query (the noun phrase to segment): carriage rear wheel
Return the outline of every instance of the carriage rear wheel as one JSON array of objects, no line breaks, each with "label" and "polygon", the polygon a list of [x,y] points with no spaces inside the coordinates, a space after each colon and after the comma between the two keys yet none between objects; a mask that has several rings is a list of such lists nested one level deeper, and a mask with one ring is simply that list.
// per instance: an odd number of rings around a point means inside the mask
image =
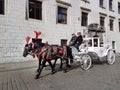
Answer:
[{"label": "carriage rear wheel", "polygon": [[82,59],[81,64],[81,68],[84,70],[88,70],[91,66],[92,63],[90,55],[86,54],[83,54],[81,57],[81,61]]},{"label": "carriage rear wheel", "polygon": [[114,51],[110,51],[112,50],[108,51],[107,58],[108,65],[109,64],[111,65],[114,64],[115,60],[115,55]]}]

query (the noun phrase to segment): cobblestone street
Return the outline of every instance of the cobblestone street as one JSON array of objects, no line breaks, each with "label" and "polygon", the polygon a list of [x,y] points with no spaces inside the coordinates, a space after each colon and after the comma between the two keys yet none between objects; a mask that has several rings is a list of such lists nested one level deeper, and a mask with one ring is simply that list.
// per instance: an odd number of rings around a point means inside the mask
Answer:
[{"label": "cobblestone street", "polygon": [[[58,71],[53,75],[51,75],[51,70],[45,69],[43,71],[40,78],[37,80],[34,79],[35,73],[37,66],[37,61],[25,62],[13,64],[0,64],[0,90],[120,90],[120,57],[117,57],[116,60],[115,64],[111,65],[105,64],[107,63],[97,64],[93,64],[93,66],[90,70],[86,71],[84,71],[79,67],[72,68],[69,72],[65,73],[62,71]],[[12,67],[14,68],[11,68]]]}]

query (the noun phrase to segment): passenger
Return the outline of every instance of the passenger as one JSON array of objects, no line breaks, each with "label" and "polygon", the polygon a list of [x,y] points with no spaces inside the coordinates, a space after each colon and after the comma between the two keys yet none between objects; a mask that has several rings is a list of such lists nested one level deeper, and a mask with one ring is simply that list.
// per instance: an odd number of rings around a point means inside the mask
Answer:
[{"label": "passenger", "polygon": [[77,37],[74,32],[72,35],[72,37],[69,43],[70,46],[74,46],[76,41]]},{"label": "passenger", "polygon": [[97,47],[98,46],[96,41],[95,43],[94,41],[94,47]]},{"label": "passenger", "polygon": [[[69,46],[76,46],[75,45],[75,43],[77,39],[77,35],[76,37],[75,33],[73,33],[71,39],[69,43]],[[72,49],[69,47],[68,48],[68,54],[70,59],[70,63],[74,63],[73,62]]]},{"label": "passenger", "polygon": [[75,42],[75,46],[79,52],[79,47],[82,43],[83,42],[83,38],[80,31],[79,33],[78,31],[77,36],[77,38]]}]

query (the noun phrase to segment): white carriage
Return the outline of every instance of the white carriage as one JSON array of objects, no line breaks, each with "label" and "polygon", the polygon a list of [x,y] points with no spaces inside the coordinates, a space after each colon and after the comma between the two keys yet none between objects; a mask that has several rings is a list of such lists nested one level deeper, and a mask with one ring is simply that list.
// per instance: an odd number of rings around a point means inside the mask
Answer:
[{"label": "white carriage", "polygon": [[110,65],[114,63],[115,61],[115,51],[110,44],[105,44],[105,45],[102,43],[100,43],[99,37],[91,37],[87,38],[84,38],[84,41],[81,45],[79,49],[80,49],[79,53],[78,51],[75,47],[71,47],[72,49],[72,53],[74,60],[75,61],[80,62],[81,66],[81,67],[83,70],[87,70],[91,67],[92,63],[94,60],[98,60],[102,58],[105,58],[108,64],[110,64]]}]

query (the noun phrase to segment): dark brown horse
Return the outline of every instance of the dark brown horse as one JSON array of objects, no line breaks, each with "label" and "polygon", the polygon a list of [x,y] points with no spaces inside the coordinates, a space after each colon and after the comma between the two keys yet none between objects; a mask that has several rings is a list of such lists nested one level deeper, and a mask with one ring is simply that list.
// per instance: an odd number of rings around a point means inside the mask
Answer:
[{"label": "dark brown horse", "polygon": [[55,71],[54,72],[55,62],[52,67],[51,60],[58,60],[56,59],[60,58],[62,62],[64,59],[66,62],[66,66],[64,70],[65,70],[66,73],[67,67],[69,67],[68,63],[67,52],[67,47],[65,46],[62,47],[60,46],[46,45],[42,47],[40,53],[39,51],[38,58],[39,58],[43,60],[38,73],[36,76],[36,78],[39,78],[40,75],[42,70],[45,66],[45,63],[48,62],[51,67],[52,71],[53,74]]}]

